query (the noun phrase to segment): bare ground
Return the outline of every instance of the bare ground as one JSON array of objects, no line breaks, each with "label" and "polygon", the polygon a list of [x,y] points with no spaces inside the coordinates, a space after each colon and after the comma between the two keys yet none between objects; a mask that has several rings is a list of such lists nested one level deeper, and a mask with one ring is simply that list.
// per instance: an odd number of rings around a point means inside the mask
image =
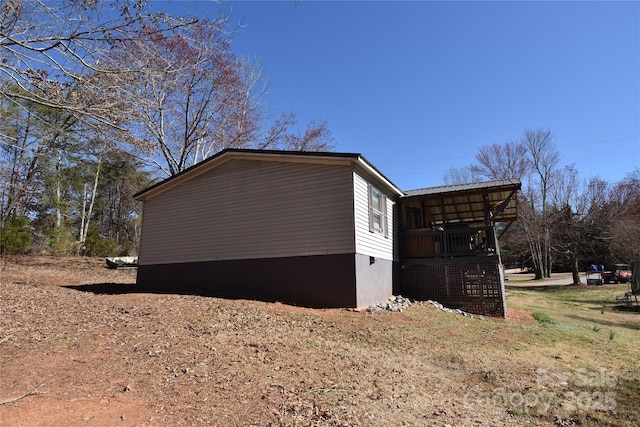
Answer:
[{"label": "bare ground", "polygon": [[527,407],[521,399],[533,396],[531,390],[541,395],[554,384],[540,384],[540,368],[562,373],[566,361],[547,347],[538,352],[529,341],[533,318],[524,310],[511,309],[506,320],[469,318],[440,311],[425,303],[414,304],[402,313],[311,309],[273,303],[180,295],[143,294],[135,292],[135,270],[108,270],[100,258],[23,257],[2,259],[0,304],[0,425],[5,426],[375,426],[453,426],[597,424],[632,425],[637,421],[616,410],[581,413],[556,403]]}]

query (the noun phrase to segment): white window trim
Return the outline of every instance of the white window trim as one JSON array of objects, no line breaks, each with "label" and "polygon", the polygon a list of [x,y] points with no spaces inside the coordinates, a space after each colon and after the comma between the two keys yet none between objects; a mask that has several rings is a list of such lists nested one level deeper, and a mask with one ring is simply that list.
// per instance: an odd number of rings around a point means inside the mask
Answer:
[{"label": "white window trim", "polygon": [[[385,239],[389,237],[388,230],[387,197],[380,191],[368,183],[368,204],[369,226],[369,231],[373,233],[384,235]],[[382,210],[380,210],[376,207],[374,207],[373,200],[374,191],[379,194]],[[380,231],[376,225],[375,216],[380,215]]]}]

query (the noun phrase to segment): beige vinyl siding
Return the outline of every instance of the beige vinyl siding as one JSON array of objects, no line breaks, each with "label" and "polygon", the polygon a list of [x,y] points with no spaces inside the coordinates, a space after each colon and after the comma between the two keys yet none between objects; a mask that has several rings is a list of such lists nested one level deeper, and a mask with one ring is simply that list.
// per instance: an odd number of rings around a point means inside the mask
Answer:
[{"label": "beige vinyl siding", "polygon": [[355,250],[353,201],[351,167],[346,165],[307,164],[295,162],[237,159],[221,165],[156,197],[145,200],[144,205],[140,260],[141,265],[169,263],[350,253]]},{"label": "beige vinyl siding", "polygon": [[356,248],[356,253],[380,258],[390,260],[394,259],[393,249],[394,223],[393,219],[394,207],[394,203],[380,185],[371,184],[385,195],[386,193],[387,231],[386,235],[370,231],[369,212],[369,202],[368,187],[369,183],[358,171],[354,171],[354,199]]}]

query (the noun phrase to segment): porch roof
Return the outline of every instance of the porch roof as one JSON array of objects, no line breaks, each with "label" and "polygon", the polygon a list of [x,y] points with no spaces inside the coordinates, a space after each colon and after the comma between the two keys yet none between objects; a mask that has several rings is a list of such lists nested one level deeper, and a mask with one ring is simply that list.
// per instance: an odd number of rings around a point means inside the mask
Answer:
[{"label": "porch roof", "polygon": [[434,224],[468,223],[472,224],[496,222],[510,222],[517,219],[517,193],[521,186],[521,181],[514,179],[499,180],[442,186],[406,191],[404,199],[408,201],[419,201],[426,211],[430,221]]}]

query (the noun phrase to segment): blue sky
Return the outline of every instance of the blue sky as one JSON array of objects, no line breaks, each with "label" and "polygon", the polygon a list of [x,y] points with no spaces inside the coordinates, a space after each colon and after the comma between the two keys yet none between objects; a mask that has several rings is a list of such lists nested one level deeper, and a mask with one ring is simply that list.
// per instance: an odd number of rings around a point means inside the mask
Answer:
[{"label": "blue sky", "polygon": [[520,139],[525,129],[548,128],[554,133],[563,164],[575,163],[583,179],[595,176],[615,183],[640,166],[640,1],[587,2],[583,1],[543,2],[497,1],[492,2],[430,1],[399,2],[321,1],[232,1],[224,2],[175,0],[153,2],[171,13],[215,17],[220,10],[230,11],[233,21],[244,26],[233,40],[233,50],[240,56],[258,59],[271,83],[268,98],[274,113],[295,112],[302,127],[312,119],[326,119],[335,139],[336,151],[361,153],[397,185],[405,190],[442,184],[446,170],[471,164],[480,146]]}]

